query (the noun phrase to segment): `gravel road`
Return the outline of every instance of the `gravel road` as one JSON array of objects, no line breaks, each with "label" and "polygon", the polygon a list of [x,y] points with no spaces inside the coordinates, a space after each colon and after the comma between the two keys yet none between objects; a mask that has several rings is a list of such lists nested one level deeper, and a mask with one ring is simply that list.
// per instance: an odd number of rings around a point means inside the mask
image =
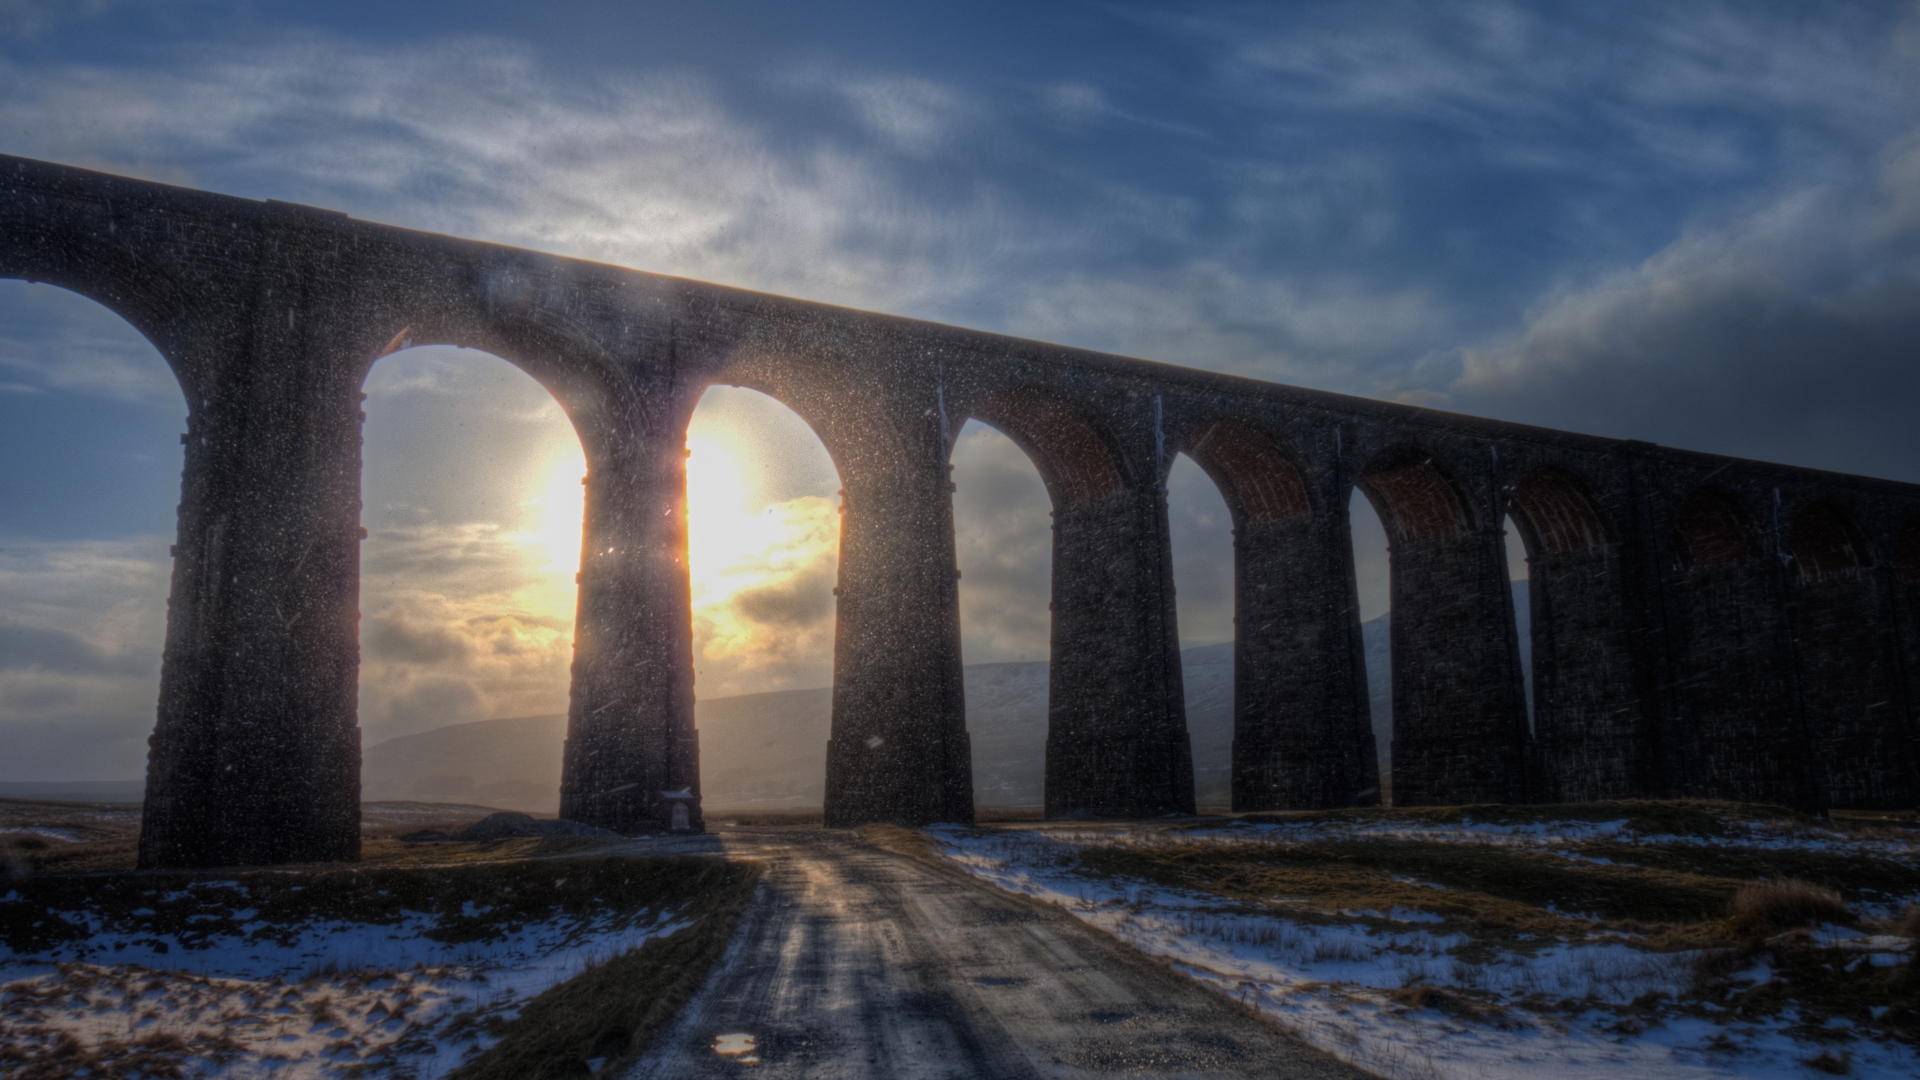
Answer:
[{"label": "gravel road", "polygon": [[787,828],[722,832],[720,841],[731,854],[767,860],[770,872],[728,952],[703,988],[629,1078],[790,1077],[907,1080],[989,1077],[1278,1077],[1329,1080],[1368,1076],[1286,1036],[1280,1030],[1064,914],[908,857],[876,850],[845,833]]}]

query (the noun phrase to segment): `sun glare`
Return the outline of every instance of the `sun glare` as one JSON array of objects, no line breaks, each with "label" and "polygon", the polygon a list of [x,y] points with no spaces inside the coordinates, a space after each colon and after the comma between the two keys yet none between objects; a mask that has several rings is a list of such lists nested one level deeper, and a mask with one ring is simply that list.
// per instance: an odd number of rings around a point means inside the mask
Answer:
[{"label": "sun glare", "polygon": [[736,656],[755,651],[761,644],[755,622],[743,615],[736,602],[744,593],[785,587],[805,573],[816,570],[837,551],[839,519],[833,500],[815,495],[768,503],[759,496],[732,441],[694,430],[689,432],[687,470],[689,557],[693,607],[701,653],[707,657]]},{"label": "sun glare", "polygon": [[549,569],[577,569],[581,558],[584,517],[584,490],[582,479],[583,464],[578,456],[563,456],[548,469],[545,483],[528,503],[531,539],[544,556]]}]

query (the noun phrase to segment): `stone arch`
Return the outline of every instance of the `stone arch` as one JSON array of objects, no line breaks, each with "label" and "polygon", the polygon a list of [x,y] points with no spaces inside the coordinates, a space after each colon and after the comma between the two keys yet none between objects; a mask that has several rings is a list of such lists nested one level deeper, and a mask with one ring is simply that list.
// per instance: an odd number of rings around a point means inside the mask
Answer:
[{"label": "stone arch", "polygon": [[1045,481],[1057,509],[1093,503],[1120,492],[1124,485],[1117,455],[1111,443],[1089,419],[1051,394],[1029,387],[1013,387],[991,393],[972,416],[1007,435],[1031,457]]},{"label": "stone arch", "polygon": [[1610,542],[1611,532],[1598,510],[1588,485],[1570,471],[1548,465],[1534,470],[1516,485],[1511,496],[1511,505],[1529,551],[1557,555],[1586,551]]},{"label": "stone arch", "polygon": [[1675,511],[1674,524],[1687,564],[1693,567],[1707,567],[1743,561],[1757,555],[1750,520],[1732,498],[1717,489],[1703,487],[1695,489]]},{"label": "stone arch", "polygon": [[1143,461],[1124,469],[1118,442],[1088,410],[1038,387],[1019,385],[994,390],[966,409],[969,416],[1007,436],[1029,456],[1045,483],[1053,507],[1048,736],[1044,799],[1047,816],[1146,816],[1194,811],[1194,790],[1191,745],[1186,728],[1164,495]]},{"label": "stone arch", "polygon": [[1253,523],[1278,521],[1310,513],[1313,507],[1303,476],[1269,436],[1243,421],[1227,418],[1210,423],[1197,434],[1187,452],[1218,486],[1238,520]]},{"label": "stone arch", "polygon": [[[530,318],[506,317],[468,322],[431,310],[406,322],[365,355],[356,377],[362,386],[379,360],[404,350],[437,345],[474,350],[506,361],[541,385],[565,411],[593,467],[595,460],[619,455],[622,441],[657,427],[673,427],[674,417],[659,415],[661,402],[642,410],[624,402],[631,395],[628,383],[617,375],[617,363],[602,343],[588,333],[563,333],[561,328]],[[671,403],[690,415],[691,401]],[[383,336],[384,328],[365,339],[370,344]],[[684,428],[686,416],[681,414],[678,427]]]},{"label": "stone arch", "polygon": [[1920,585],[1920,517],[1909,519],[1901,528],[1895,540],[1891,564],[1895,580],[1903,585]]},{"label": "stone arch", "polygon": [[1647,796],[1657,788],[1644,673],[1635,644],[1641,640],[1612,532],[1585,478],[1565,468],[1544,465],[1523,476],[1509,496],[1510,517],[1526,548],[1534,718],[1532,797],[1549,801],[1576,802]]},{"label": "stone arch", "polygon": [[1752,519],[1730,495],[1715,487],[1699,486],[1676,506],[1671,524],[1679,562],[1674,578],[1673,689],[1677,722],[1666,763],[1666,787],[1677,794],[1758,800],[1805,808],[1817,804],[1806,734],[1794,687],[1795,658],[1775,565],[1761,558]]},{"label": "stone arch", "polygon": [[1527,723],[1503,537],[1499,530],[1478,529],[1461,488],[1430,452],[1404,444],[1374,456],[1357,482],[1380,516],[1389,538],[1393,800],[1395,805],[1440,805],[1482,801],[1515,802],[1525,799],[1524,755]]},{"label": "stone arch", "polygon": [[78,213],[99,215],[107,220],[37,219],[30,230],[6,230],[7,244],[0,248],[0,277],[51,285],[83,296],[114,312],[146,337],[175,371],[176,378],[184,378],[174,355],[187,336],[181,323],[204,310],[205,304],[196,304],[165,264],[145,254],[138,244],[118,241],[111,223],[111,209],[83,202]]},{"label": "stone arch", "polygon": [[1865,546],[1849,518],[1832,504],[1821,502],[1808,507],[1796,516],[1789,532],[1788,549],[1797,575],[1804,579],[1822,577],[1866,566]]},{"label": "stone arch", "polygon": [[[20,601],[19,585],[38,579],[64,559],[69,542],[113,541],[125,566],[141,565],[141,573],[88,574],[86,591],[96,604],[74,603],[81,590],[60,588],[19,606],[0,600],[1,619],[14,647],[0,650],[0,667],[15,681],[6,711],[11,764],[17,776],[55,775],[81,761],[92,775],[135,776],[148,767],[162,680],[159,664],[169,591],[170,540],[175,540],[191,404],[175,368],[150,335],[115,307],[82,290],[22,277],[0,281],[0,332],[28,347],[41,342],[52,351],[100,351],[116,357],[113,367],[129,378],[81,386],[31,372],[10,372],[0,422],[11,438],[0,475],[8,494],[0,535],[26,544],[4,543],[16,584],[8,600]],[[138,612],[138,619],[103,620],[106,611]]]},{"label": "stone arch", "polygon": [[1466,534],[1472,522],[1465,500],[1445,470],[1429,455],[1413,447],[1401,447],[1382,452],[1371,461],[1357,482],[1379,511],[1392,539],[1430,540]]},{"label": "stone arch", "polygon": [[[367,747],[426,727],[494,718],[564,715],[569,697],[584,544],[586,449],[562,402],[520,365],[488,350],[431,345],[395,350],[368,367],[358,471],[361,539],[354,583],[360,623],[356,692],[358,717]],[[363,757],[362,788],[368,798],[467,798],[520,810],[552,812],[556,806],[564,732],[555,720],[549,757],[520,774],[481,763],[422,769],[370,752]],[[537,778],[545,787],[537,797],[507,784]],[[498,527],[455,534],[470,522]],[[431,561],[401,555],[430,550]],[[484,429],[470,422],[476,416],[489,417]]]},{"label": "stone arch", "polygon": [[1785,543],[1794,573],[1789,587],[1791,636],[1799,677],[1803,714],[1818,764],[1824,802],[1833,808],[1882,809],[1909,806],[1912,798],[1911,742],[1893,612],[1881,577],[1863,572],[1869,564],[1864,543],[1848,515],[1828,501],[1816,501],[1795,515]]}]

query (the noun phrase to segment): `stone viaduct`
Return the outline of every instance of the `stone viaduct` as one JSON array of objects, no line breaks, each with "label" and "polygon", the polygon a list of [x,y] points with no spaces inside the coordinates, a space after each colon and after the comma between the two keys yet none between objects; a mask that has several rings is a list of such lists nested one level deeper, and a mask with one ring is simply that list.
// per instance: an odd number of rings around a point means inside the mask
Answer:
[{"label": "stone viaduct", "polygon": [[[362,381],[377,358],[410,345],[447,343],[496,353],[539,380],[569,413],[590,467],[561,813],[629,833],[669,829],[676,803],[701,828],[684,503],[684,432],[698,397],[716,382],[762,390],[799,413],[824,442],[844,482],[826,815],[830,823],[971,821],[972,814],[948,454],[962,422],[975,417],[1012,437],[1036,463],[1054,503],[1051,676],[1045,798],[1048,815],[1143,816],[1193,811],[1163,482],[1175,453],[1188,453],[1217,482],[1235,518],[1236,614],[1233,803],[1238,811],[1366,805],[1379,801],[1346,509],[1356,484],[1379,511],[1391,540],[1394,801],[1400,805],[1681,796],[1762,800],[1815,809],[1913,806],[1920,669],[1920,487],[1453,415],[1024,341],[362,222],[328,211],[172,187],[0,156],[0,276],[49,283],[92,297],[140,330],[173,368],[190,406],[160,699],[151,746],[140,860],[146,866],[208,866],[356,857],[359,847],[357,686]],[[1516,522],[1530,559],[1535,706],[1528,720],[1504,559],[1502,517]]]}]

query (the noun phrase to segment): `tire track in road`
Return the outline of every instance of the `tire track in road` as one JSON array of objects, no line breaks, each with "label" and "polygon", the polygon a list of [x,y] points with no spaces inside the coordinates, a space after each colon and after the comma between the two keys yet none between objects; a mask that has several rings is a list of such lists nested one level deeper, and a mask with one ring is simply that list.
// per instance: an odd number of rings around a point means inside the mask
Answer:
[{"label": "tire track in road", "polygon": [[970,1080],[977,1077],[1297,1077],[1303,1080],[1349,1080],[1367,1075],[1306,1046],[1264,1021],[1059,912],[827,830],[740,829],[721,834],[728,854],[765,860],[768,872],[733,941],[705,985],[628,1076],[633,1080],[745,1076],[861,1080]]}]

